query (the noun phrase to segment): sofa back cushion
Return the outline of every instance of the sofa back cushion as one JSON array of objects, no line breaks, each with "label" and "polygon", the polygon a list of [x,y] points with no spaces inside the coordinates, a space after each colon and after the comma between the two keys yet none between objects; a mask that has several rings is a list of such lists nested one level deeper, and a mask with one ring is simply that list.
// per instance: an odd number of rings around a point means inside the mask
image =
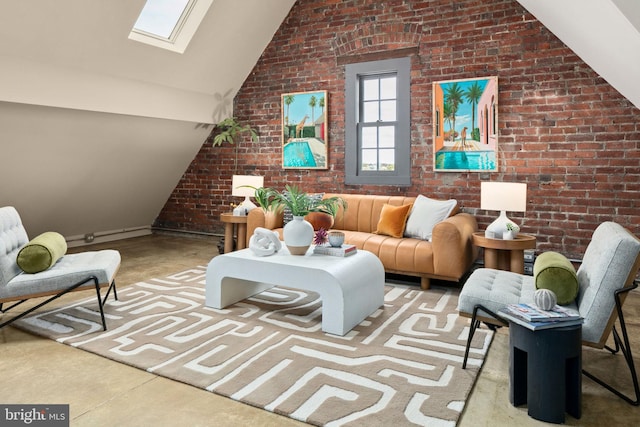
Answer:
[{"label": "sofa back cushion", "polygon": [[350,194],[325,194],[325,197],[340,196],[347,202],[347,206],[346,212],[341,209],[336,216],[333,228],[337,229],[373,233],[376,231],[382,210],[383,206],[387,204],[395,206],[407,205],[411,204],[415,201],[415,197],[371,195]]}]

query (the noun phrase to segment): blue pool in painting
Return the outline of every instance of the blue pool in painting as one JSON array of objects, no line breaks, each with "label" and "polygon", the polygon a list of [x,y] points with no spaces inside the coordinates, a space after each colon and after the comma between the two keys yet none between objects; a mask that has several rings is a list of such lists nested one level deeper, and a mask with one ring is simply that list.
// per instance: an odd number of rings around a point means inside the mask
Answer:
[{"label": "blue pool in painting", "polygon": [[436,170],[494,170],[496,166],[496,157],[494,151],[440,151],[436,153]]},{"label": "blue pool in painting", "polygon": [[294,141],[286,144],[283,149],[283,163],[284,167],[316,167],[316,163],[311,149],[306,141]]}]

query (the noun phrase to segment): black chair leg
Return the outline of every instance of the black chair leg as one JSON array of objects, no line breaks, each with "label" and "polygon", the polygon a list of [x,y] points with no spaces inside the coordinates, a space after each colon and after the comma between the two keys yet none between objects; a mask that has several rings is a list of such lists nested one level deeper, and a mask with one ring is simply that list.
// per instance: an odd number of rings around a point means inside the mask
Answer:
[{"label": "black chair leg", "polygon": [[613,329],[613,333],[615,349],[605,346],[605,348],[614,354],[621,350],[630,372],[635,394],[635,399],[626,395],[601,379],[583,369],[581,373],[635,407],[640,405],[640,388],[632,354],[631,348],[625,322],[620,295],[638,287],[636,282],[630,287],[625,288],[615,292],[615,296],[616,308],[622,336],[621,338],[616,328]]},{"label": "black chair leg", "polygon": [[[477,314],[479,310],[481,310],[492,317],[505,326],[508,326],[508,323],[495,313],[481,305],[475,305],[472,313],[470,329],[466,344],[465,353],[462,366],[462,369],[466,369],[466,368],[471,342],[475,333],[476,329],[480,326],[480,322],[477,318]],[[491,330],[495,331],[496,327],[494,325],[490,325]]]}]

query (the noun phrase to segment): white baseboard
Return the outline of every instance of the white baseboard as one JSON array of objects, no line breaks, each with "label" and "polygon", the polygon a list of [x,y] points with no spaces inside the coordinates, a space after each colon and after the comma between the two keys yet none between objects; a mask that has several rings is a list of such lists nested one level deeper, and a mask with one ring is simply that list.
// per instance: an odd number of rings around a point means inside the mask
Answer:
[{"label": "white baseboard", "polygon": [[77,247],[113,241],[130,238],[144,236],[152,234],[151,226],[144,226],[135,228],[118,230],[105,231],[92,233],[93,239],[87,239],[85,235],[67,236],[65,237],[68,247]]}]

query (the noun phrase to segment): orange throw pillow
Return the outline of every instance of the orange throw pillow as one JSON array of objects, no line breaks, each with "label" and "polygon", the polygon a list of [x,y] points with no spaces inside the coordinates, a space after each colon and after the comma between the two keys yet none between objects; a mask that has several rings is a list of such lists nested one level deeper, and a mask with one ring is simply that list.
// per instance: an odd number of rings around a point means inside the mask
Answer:
[{"label": "orange throw pillow", "polygon": [[401,238],[403,237],[406,221],[413,205],[412,204],[396,206],[385,204],[382,209],[377,227],[376,234],[388,235],[392,237]]}]

